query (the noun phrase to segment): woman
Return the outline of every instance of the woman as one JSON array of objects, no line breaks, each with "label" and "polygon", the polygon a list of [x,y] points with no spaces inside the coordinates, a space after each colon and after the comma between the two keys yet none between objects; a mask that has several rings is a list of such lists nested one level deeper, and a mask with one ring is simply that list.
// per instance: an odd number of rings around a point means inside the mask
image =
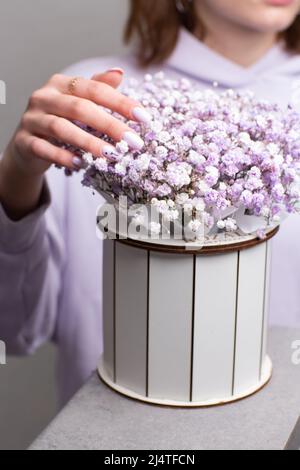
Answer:
[{"label": "woman", "polygon": [[[95,236],[95,213],[99,200],[80,187],[80,174],[66,180],[62,172],[49,168],[54,163],[73,169],[79,169],[80,161],[67,150],[59,149],[53,145],[53,138],[75,145],[97,155],[109,155],[113,148],[78,129],[69,121],[76,119],[108,133],[116,142],[125,138],[131,147],[140,148],[143,144],[140,137],[119,121],[99,109],[98,103],[136,121],[147,121],[152,118],[141,105],[123,96],[117,89],[125,75],[140,77],[147,71],[164,69],[168,75],[184,75],[206,87],[217,81],[220,88],[252,88],[259,96],[287,104],[293,97],[292,84],[300,75],[300,0],[181,0],[161,0],[153,2],[146,0],[132,0],[130,17],[127,29],[127,38],[137,37],[138,52],[131,57],[87,60],[71,67],[63,74],[52,77],[46,85],[32,95],[27,109],[17,130],[4,153],[0,165],[0,336],[6,343],[11,353],[22,354],[32,353],[46,340],[56,341],[60,352],[59,371],[62,402],[66,401],[86,379],[95,368],[101,352],[101,245]],[[275,242],[271,307],[273,322],[290,323],[300,322],[300,277],[298,239],[300,220],[291,216]]]}]

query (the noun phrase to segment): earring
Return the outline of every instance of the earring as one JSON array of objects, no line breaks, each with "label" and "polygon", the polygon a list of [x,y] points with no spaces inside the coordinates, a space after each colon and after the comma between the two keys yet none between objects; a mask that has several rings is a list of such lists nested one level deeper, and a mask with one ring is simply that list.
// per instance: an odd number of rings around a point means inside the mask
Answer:
[{"label": "earring", "polygon": [[[176,4],[176,7],[179,12],[179,13],[184,14],[186,13],[186,8],[183,2],[183,0],[175,0]],[[194,1],[192,0],[188,0],[189,4],[190,4]]]},{"label": "earring", "polygon": [[176,7],[179,13],[185,13],[185,8],[182,2],[182,0],[176,0]]}]

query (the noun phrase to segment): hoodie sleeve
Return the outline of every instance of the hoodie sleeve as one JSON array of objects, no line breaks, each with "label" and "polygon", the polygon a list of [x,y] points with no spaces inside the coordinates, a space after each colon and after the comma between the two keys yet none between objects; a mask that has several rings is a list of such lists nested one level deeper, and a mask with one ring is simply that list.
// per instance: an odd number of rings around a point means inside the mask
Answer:
[{"label": "hoodie sleeve", "polygon": [[[51,195],[46,183],[44,187],[42,200],[39,208],[27,217],[18,222],[14,222],[8,218],[0,203],[0,340],[5,341],[9,354],[31,354],[42,344],[48,340],[55,340],[57,321],[60,309],[61,290],[65,260],[66,246],[68,242],[66,238],[67,186],[63,173],[49,171],[48,178],[51,190],[55,189],[55,202],[51,201]],[[86,60],[70,66],[62,73],[68,76],[77,76],[90,77],[94,74],[112,67],[116,63],[123,65],[119,58],[98,58]]]},{"label": "hoodie sleeve", "polygon": [[63,235],[51,214],[45,214],[49,209],[51,198],[47,183],[45,183],[40,206],[36,211],[20,221],[14,222],[8,218],[2,206],[0,204],[0,339],[5,342],[9,353],[14,354],[29,354],[33,352],[45,341],[53,338],[55,330],[61,271],[61,263],[63,248]]},{"label": "hoodie sleeve", "polygon": [[[0,340],[4,341],[9,354],[18,355],[32,354],[46,341],[55,340],[62,279],[63,259],[65,251],[66,236],[64,232],[65,222],[65,193],[66,185],[63,175],[58,176],[50,170],[48,176],[50,186],[45,182],[40,205],[37,210],[21,220],[17,222],[12,221],[6,214],[0,202]],[[70,76],[74,75],[91,76],[94,71],[94,60],[87,60],[71,66],[61,73]],[[51,189],[55,186],[55,194],[59,199],[59,207],[53,205],[51,198]]]}]

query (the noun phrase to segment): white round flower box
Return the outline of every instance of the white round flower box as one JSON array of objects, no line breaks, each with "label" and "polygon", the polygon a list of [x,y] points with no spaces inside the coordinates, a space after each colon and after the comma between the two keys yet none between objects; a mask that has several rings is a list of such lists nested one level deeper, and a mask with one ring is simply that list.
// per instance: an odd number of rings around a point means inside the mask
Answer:
[{"label": "white round flower box", "polygon": [[267,343],[269,275],[271,251],[271,238],[277,233],[278,228],[269,231],[266,240],[260,240],[254,237],[234,238],[222,243],[218,241],[206,243],[202,249],[194,249],[170,242],[162,243],[131,240],[104,240],[104,351],[99,368],[100,378],[114,390],[132,398],[160,405],[191,407],[217,405],[238,400],[257,392],[271,379],[272,365],[266,351]]}]

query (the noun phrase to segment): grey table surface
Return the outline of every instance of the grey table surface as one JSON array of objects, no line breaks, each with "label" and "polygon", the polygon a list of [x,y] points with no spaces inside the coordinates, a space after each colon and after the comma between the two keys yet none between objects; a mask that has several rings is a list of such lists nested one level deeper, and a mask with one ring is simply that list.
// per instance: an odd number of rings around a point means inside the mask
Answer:
[{"label": "grey table surface", "polygon": [[300,417],[291,436],[287,444],[286,449],[287,450],[300,450]]},{"label": "grey table surface", "polygon": [[200,409],[173,409],[140,403],[117,394],[101,382],[96,373],[33,444],[29,450],[186,450],[283,450],[287,443],[297,422],[300,412],[300,365],[293,364],[292,357],[293,352],[292,343],[296,340],[300,340],[300,330],[273,328],[270,333],[269,352],[274,364],[273,377],[269,385],[257,394],[242,401],[220,407]]}]

